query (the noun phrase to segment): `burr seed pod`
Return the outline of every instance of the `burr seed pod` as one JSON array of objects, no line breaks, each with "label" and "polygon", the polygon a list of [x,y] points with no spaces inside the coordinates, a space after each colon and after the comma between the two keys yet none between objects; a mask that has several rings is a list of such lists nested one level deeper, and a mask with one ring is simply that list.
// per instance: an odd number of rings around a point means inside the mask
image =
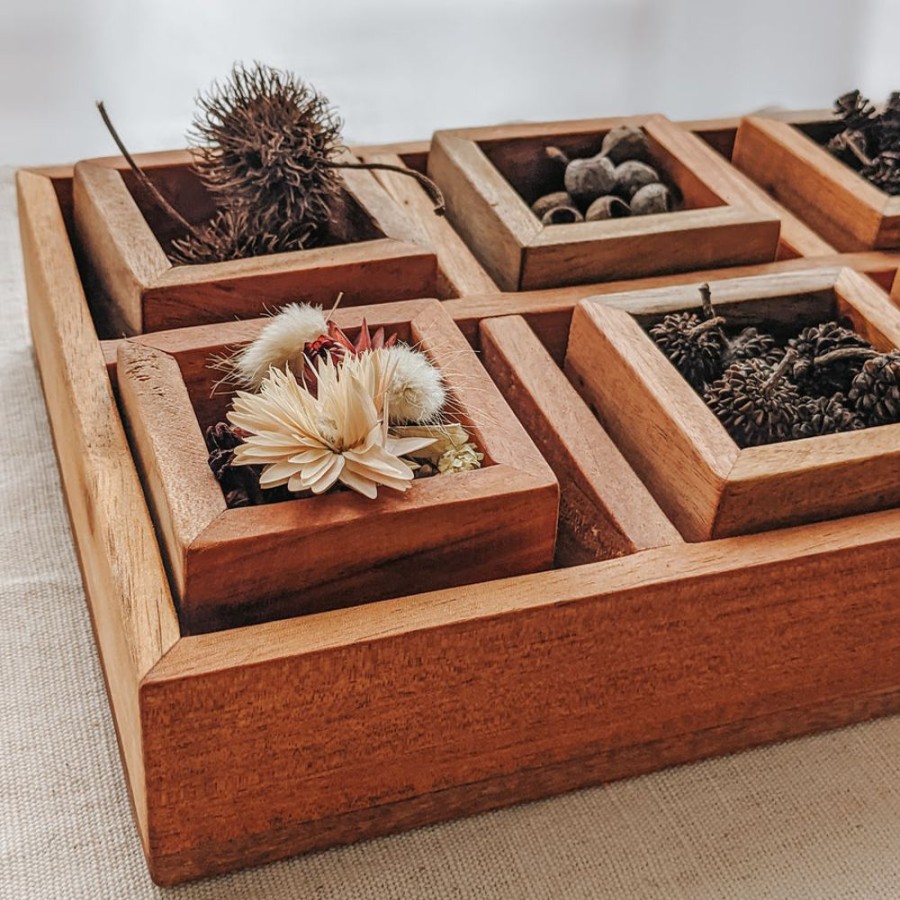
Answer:
[{"label": "burr seed pod", "polygon": [[571,160],[565,170],[564,183],[567,191],[579,205],[585,208],[598,197],[611,193],[615,182],[615,173],[613,164],[605,157],[599,155],[591,158]]},{"label": "burr seed pod", "polygon": [[538,218],[543,219],[544,215],[551,210],[557,207],[564,206],[574,206],[574,203],[570,195],[565,191],[556,191],[539,197],[531,206],[531,210]]},{"label": "burr seed pod", "polygon": [[649,146],[647,138],[642,129],[627,125],[614,128],[604,136],[600,152],[615,164],[618,164],[627,160],[645,160],[649,158]]},{"label": "burr seed pod", "polygon": [[631,199],[631,210],[633,215],[648,215],[662,213],[670,211],[672,207],[672,198],[671,193],[665,185],[658,183],[647,185],[639,189]]},{"label": "burr seed pod", "polygon": [[637,191],[648,185],[654,184],[660,181],[658,173],[654,168],[642,162],[632,159],[621,163],[614,169],[615,179],[614,192],[625,199],[630,201]]},{"label": "burr seed pod", "polygon": [[592,202],[585,214],[585,221],[595,221],[627,217],[631,215],[631,211],[627,203],[619,197],[614,195],[605,195]]},{"label": "burr seed pod", "polygon": [[580,211],[574,206],[566,205],[552,208],[546,211],[541,219],[542,225],[570,224],[583,221],[583,217]]}]

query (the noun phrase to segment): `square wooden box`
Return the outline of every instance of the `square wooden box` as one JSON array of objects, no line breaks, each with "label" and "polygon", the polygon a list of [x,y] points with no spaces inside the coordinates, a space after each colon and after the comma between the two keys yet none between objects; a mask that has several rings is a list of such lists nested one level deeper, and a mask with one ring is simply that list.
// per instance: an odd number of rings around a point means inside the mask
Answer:
[{"label": "square wooden box", "polygon": [[[342,170],[343,198],[349,224],[345,234],[334,235],[337,243],[319,248],[209,264],[172,265],[163,248],[178,231],[138,184],[122,157],[82,161],[75,166],[74,213],[81,247],[99,290],[107,334],[112,337],[257,316],[280,303],[303,300],[330,307],[341,292],[343,306],[439,295],[439,264],[431,236],[418,224],[423,205],[402,209],[369,170]],[[212,199],[193,170],[187,151],[138,155],[137,160],[164,195],[191,223],[203,222],[214,210]]]},{"label": "square wooden box", "polygon": [[364,319],[427,353],[441,371],[458,417],[486,457],[479,471],[416,481],[405,494],[383,488],[375,502],[349,491],[246,508],[227,509],[222,489],[208,466],[203,430],[223,419],[233,394],[214,388],[222,374],[210,368],[210,360],[255,338],[267,320],[196,327],[123,342],[118,351],[118,385],[123,411],[177,597],[183,632],[192,634],[385,599],[389,597],[537,571],[550,567],[554,556],[559,490],[556,479],[438,300],[421,300],[342,310],[335,320],[352,335]]},{"label": "square wooden box", "polygon": [[[684,536],[694,542],[887,508],[900,504],[900,424],[741,449],[694,390],[669,361],[644,329],[669,312],[700,309],[697,287],[682,286],[584,301],[574,310],[565,369],[620,448]],[[801,277],[773,276],[711,282],[715,308],[734,327],[752,325],[789,337],[807,326],[834,319],[849,318],[855,330],[884,352],[900,346],[900,312],[880,289],[855,271],[845,270],[813,270]]]},{"label": "square wooden box", "polygon": [[736,137],[733,159],[734,165],[769,191],[780,202],[820,233],[836,248],[843,251],[900,248],[900,197],[890,195],[876,187],[826,150],[819,142],[828,139],[837,129],[833,118],[795,124],[779,119],[750,116],[742,120]]},{"label": "square wooden box", "polygon": [[[154,531],[130,453],[72,249],[71,169],[20,172],[19,201],[32,334],[101,661],[140,837],[154,880],[168,884],[406,829],[900,710],[900,595],[900,510],[709,543],[672,545],[597,563],[205,635],[182,637]],[[522,311],[545,338],[559,340],[558,320],[574,302],[552,291],[549,299],[504,295],[446,302],[475,341],[482,311]],[[891,262],[878,254],[855,258],[883,278]]]},{"label": "square wooden box", "polygon": [[[727,163],[699,139],[660,116],[648,116],[435,132],[428,164],[429,174],[443,188],[451,221],[497,283],[505,290],[515,291],[775,260],[780,226],[778,216],[735,181]],[[575,158],[598,153],[604,134],[619,124],[641,125],[648,137],[654,162],[684,196],[684,209],[659,215],[543,227],[528,205],[555,185],[559,172],[543,151],[551,143]]]}]

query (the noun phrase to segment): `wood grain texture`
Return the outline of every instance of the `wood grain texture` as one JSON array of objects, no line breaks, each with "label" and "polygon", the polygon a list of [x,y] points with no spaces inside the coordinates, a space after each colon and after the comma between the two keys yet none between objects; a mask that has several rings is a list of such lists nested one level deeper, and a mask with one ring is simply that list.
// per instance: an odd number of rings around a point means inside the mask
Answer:
[{"label": "wood grain texture", "polygon": [[139,833],[146,851],[148,807],[138,695],[139,682],[179,639],[179,629],[153,530],[116,407],[51,179],[37,172],[18,173],[19,214],[27,284],[30,325],[87,597]]},{"label": "wood grain texture", "polygon": [[83,162],[76,166],[73,184],[75,222],[88,263],[97,274],[106,295],[115,300],[104,310],[112,333],[132,334],[142,330],[142,295],[145,288],[172,267],[133,198],[127,190],[119,172],[109,167]]},{"label": "wood grain texture", "polygon": [[712,414],[628,313],[596,302],[583,301],[574,311],[565,365],[567,375],[681,534],[691,542],[710,538],[720,497],[739,450]]},{"label": "wood grain texture", "polygon": [[[766,262],[775,258],[780,226],[777,208],[747,183],[730,184],[735,173],[698,138],[658,115],[621,119],[435,132],[428,169],[445,193],[450,219],[498,284],[506,290],[524,290],[677,271],[694,268]],[[623,220],[542,227],[527,205],[551,187],[552,166],[543,151],[551,141],[575,158],[596,154],[604,133],[619,123],[642,125],[650,143],[652,158],[684,198],[684,209],[674,213]]]},{"label": "wood grain texture", "polygon": [[380,306],[343,310],[342,324],[358,328],[364,317],[373,328],[391,324],[391,316],[402,315],[408,339],[435,360],[453,397],[454,417],[463,422],[486,457],[486,467],[473,473],[419,480],[405,494],[382,489],[376,503],[349,491],[250,508],[226,509],[223,495],[209,468],[200,424],[213,424],[214,418],[198,420],[198,402],[189,395],[189,387],[208,393],[209,377],[185,376],[209,365],[211,352],[220,355],[229,345],[222,340],[210,349],[207,336],[216,326],[194,330],[202,346],[173,355],[134,341],[119,348],[118,373],[119,390],[135,452],[173,578],[184,632],[195,633],[367,602],[441,586],[451,586],[547,568],[553,562],[559,485],[440,304],[433,300],[388,305],[385,322],[379,318]]},{"label": "wood grain texture", "polygon": [[485,320],[481,327],[482,362],[560,482],[560,513],[556,555],[558,566],[571,566],[625,555],[645,549],[681,542],[682,538],[637,476],[521,316]]},{"label": "wood grain texture", "polygon": [[[665,511],[688,540],[700,541],[880,509],[900,504],[900,425],[881,426],[856,432],[739,450],[694,390],[665,359],[644,329],[670,311],[699,309],[699,299],[694,290],[680,286],[581,302],[573,318],[566,365],[576,384]],[[717,313],[735,327],[751,325],[789,335],[818,322],[847,316],[856,330],[883,351],[900,346],[900,312],[880,289],[859,273],[844,269],[815,271],[805,274],[710,282]],[[717,456],[722,462],[716,469],[711,461]]]},{"label": "wood grain texture", "polygon": [[[405,214],[369,171],[341,169],[341,207],[347,214],[336,216],[331,245],[313,249],[206,265],[172,266],[162,247],[179,234],[140,191],[121,157],[82,162],[76,167],[75,206],[79,230],[86,235],[87,259],[107,298],[110,337],[263,314],[271,305],[304,298],[330,305],[342,290],[347,303],[374,303],[389,299],[435,296],[438,285],[437,257],[414,220]],[[152,178],[189,221],[200,223],[215,210],[210,197],[190,165],[190,156],[183,151],[149,155],[146,168]]]},{"label": "wood grain texture", "polygon": [[217,322],[234,318],[255,318],[278,305],[299,301],[316,303],[330,308],[342,293],[341,305],[352,306],[433,295],[437,280],[437,265],[434,252],[416,245],[393,240],[377,240],[220,263],[174,267],[144,291],[144,331],[148,332]]},{"label": "wood grain texture", "polygon": [[817,257],[833,254],[835,249],[799,218],[777,202],[755,183],[729,163],[733,153],[739,118],[728,121],[680,123],[681,131],[671,127],[673,145],[678,146],[685,131],[702,138],[707,147],[692,145],[692,151],[696,158],[704,157],[703,170],[705,181],[731,203],[769,212],[777,217],[781,223],[778,258]]},{"label": "wood grain texture", "polygon": [[805,259],[784,260],[761,265],[709,270],[614,282],[589,284],[527,292],[475,295],[446,301],[444,305],[470,343],[477,348],[479,323],[482,319],[506,315],[523,315],[556,361],[560,366],[564,359],[573,309],[583,298],[639,291],[674,285],[695,285],[707,281],[771,274],[808,272],[811,267],[834,269],[845,267],[862,272],[880,286],[889,289],[900,266],[900,253],[866,252],[854,254],[839,254],[810,261]]},{"label": "wood grain texture", "polygon": [[788,122],[756,117],[743,118],[736,137],[733,160],[735,165],[818,232],[837,249],[845,251],[900,248],[900,204],[830,154],[810,137]]},{"label": "wood grain texture", "polygon": [[[497,291],[496,285],[444,216],[435,215],[432,201],[422,187],[413,178],[389,171],[375,171],[375,176],[409,218],[417,223],[423,234],[420,242],[435,249],[438,262],[438,296],[442,298]],[[373,152],[361,154],[363,161],[404,167],[405,163],[401,155],[392,153]]]},{"label": "wood grain texture", "polygon": [[[169,882],[401,828],[647,770],[662,762],[682,761],[899,707],[900,645],[896,635],[898,600],[892,584],[900,574],[900,513],[895,513],[710,544],[661,548],[602,563],[311,617],[303,630],[284,622],[258,626],[252,647],[241,630],[185,639],[158,666],[142,690],[149,772],[169,802],[153,808],[154,877]],[[209,772],[228,772],[227,779],[212,784]]]},{"label": "wood grain texture", "polygon": [[496,169],[475,142],[441,132],[435,132],[428,161],[428,174],[440,186],[445,198],[448,218],[495,282],[506,290],[518,290],[524,249],[540,230],[540,224],[517,193]]}]

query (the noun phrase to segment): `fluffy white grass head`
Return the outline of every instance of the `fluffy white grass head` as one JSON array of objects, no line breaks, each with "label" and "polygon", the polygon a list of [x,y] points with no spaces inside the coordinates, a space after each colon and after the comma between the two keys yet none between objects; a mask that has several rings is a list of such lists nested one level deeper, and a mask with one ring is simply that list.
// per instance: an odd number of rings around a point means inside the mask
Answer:
[{"label": "fluffy white grass head", "polygon": [[383,365],[387,380],[387,409],[391,424],[436,422],[443,410],[447,395],[440,372],[424,354],[403,343],[376,352],[383,355]]},{"label": "fluffy white grass head", "polygon": [[234,354],[229,363],[231,379],[238,386],[255,390],[259,388],[271,368],[282,370],[289,364],[296,364],[306,343],[313,341],[327,332],[326,318],[321,308],[307,304],[295,303],[284,307],[267,323],[255,340]]}]

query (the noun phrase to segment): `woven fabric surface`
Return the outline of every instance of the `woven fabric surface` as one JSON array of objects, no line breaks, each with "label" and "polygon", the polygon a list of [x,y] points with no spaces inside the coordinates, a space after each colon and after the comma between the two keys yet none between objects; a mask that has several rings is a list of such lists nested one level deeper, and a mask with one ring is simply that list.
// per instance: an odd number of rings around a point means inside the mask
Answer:
[{"label": "woven fabric surface", "polygon": [[900,898],[900,718],[892,718],[342,849],[312,855],[171,890],[158,889],[149,879],[132,819],[76,559],[25,316],[25,292],[11,170],[0,170],[0,367],[5,405],[0,443],[0,898],[82,900],[254,898],[261,900],[379,900],[383,898],[657,898],[695,900],[710,898]]}]

